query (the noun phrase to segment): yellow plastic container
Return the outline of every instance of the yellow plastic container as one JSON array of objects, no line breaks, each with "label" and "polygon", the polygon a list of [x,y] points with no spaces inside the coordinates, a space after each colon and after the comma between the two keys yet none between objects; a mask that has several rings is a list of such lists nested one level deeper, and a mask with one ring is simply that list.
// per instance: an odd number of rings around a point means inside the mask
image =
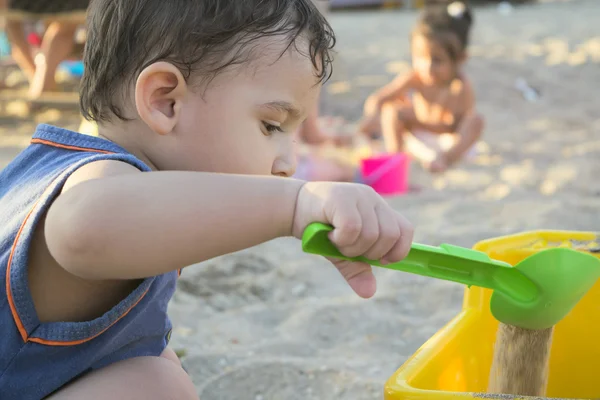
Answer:
[{"label": "yellow plastic container", "polygon": [[[506,395],[495,397],[486,393],[493,354],[493,349],[498,322],[492,317],[489,307],[491,290],[473,287],[465,291],[462,311],[423,345],[386,383],[384,400],[428,400],[492,398],[507,399]],[[575,399],[589,399],[600,398],[600,280],[564,320],[556,326],[551,352],[548,397]],[[587,232],[553,231],[534,231],[487,240],[474,245],[474,249],[482,251],[494,258],[514,265],[526,257],[546,248],[557,247],[569,247],[598,254],[597,233]]]}]

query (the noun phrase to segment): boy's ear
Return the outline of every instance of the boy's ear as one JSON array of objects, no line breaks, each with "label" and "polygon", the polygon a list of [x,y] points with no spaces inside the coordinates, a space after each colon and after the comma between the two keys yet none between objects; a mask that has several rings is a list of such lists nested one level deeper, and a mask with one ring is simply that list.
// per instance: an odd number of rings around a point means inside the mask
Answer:
[{"label": "boy's ear", "polygon": [[161,61],[150,65],[141,72],[136,82],[135,91],[135,102],[137,111],[141,119],[154,131],[159,134],[164,135],[169,134],[175,127],[179,119],[184,99],[187,93],[187,84],[180,71],[173,64]]}]

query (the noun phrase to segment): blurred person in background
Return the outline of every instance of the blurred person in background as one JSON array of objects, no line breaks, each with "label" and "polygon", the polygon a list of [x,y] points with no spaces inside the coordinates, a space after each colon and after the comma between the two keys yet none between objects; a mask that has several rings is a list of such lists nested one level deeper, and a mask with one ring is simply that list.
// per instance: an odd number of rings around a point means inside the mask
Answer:
[{"label": "blurred person in background", "polygon": [[444,2],[425,6],[410,37],[413,68],[410,73],[397,76],[394,80],[372,94],[365,103],[361,131],[370,136],[382,132],[387,153],[406,152],[420,162],[427,171],[441,174],[464,158],[475,156],[475,145],[482,135],[484,124],[483,118],[477,111],[474,90],[463,68],[468,58],[467,51],[473,18],[471,11],[464,2],[455,1],[448,4]]},{"label": "blurred person in background", "polygon": [[[43,93],[57,90],[55,76],[58,66],[73,52],[75,32],[80,24],[84,23],[89,0],[0,0],[0,9],[5,17],[5,30],[11,46],[11,55],[29,81],[29,96],[32,101],[41,97]],[[42,37],[38,54],[34,55],[34,50],[27,37],[26,22],[41,22],[45,23],[45,31]]]}]

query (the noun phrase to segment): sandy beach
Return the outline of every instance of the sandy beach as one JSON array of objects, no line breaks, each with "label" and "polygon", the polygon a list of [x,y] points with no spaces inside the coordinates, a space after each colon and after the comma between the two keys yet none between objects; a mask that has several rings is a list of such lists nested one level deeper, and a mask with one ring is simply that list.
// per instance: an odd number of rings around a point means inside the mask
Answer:
[{"label": "sandy beach", "polygon": [[[600,2],[596,0],[554,1],[517,7],[508,15],[500,14],[495,6],[477,8],[467,71],[477,90],[478,107],[485,116],[487,129],[477,157],[440,177],[431,177],[415,165],[410,180],[422,190],[389,200],[416,224],[416,241],[433,245],[448,243],[469,247],[482,239],[534,229],[600,230],[600,96],[598,92],[600,77]],[[385,270],[377,270],[379,293],[371,300],[361,300],[351,292],[337,272],[321,258],[303,254],[296,239],[282,239],[185,269],[169,310],[175,326],[171,345],[183,355],[183,362],[193,379],[203,400],[231,399],[242,400],[295,399],[352,400],[381,399],[384,382],[422,344],[460,310],[463,286]],[[341,116],[351,123],[359,118],[364,100],[371,91],[409,67],[408,35],[416,14],[407,10],[334,11],[329,19],[339,38],[334,76],[325,88],[322,104],[323,115]],[[46,110],[33,116],[25,113],[17,101],[0,105],[0,168],[26,146],[37,122],[46,122],[77,130],[81,120],[76,110]],[[514,87],[519,78],[540,91],[539,99],[531,103]]]}]

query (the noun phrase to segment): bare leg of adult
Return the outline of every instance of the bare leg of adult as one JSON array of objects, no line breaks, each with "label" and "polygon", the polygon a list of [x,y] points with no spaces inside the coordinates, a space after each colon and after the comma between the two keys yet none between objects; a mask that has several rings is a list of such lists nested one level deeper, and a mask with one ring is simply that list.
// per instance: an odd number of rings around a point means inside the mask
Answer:
[{"label": "bare leg of adult", "polygon": [[44,35],[41,48],[43,57],[41,57],[36,65],[35,74],[31,83],[29,94],[31,99],[35,100],[41,96],[43,92],[55,90],[56,88],[55,74],[59,64],[69,56],[74,46],[74,35],[78,24],[70,22],[51,22]]},{"label": "bare leg of adult", "polygon": [[6,33],[11,46],[11,54],[13,58],[30,82],[31,82],[34,76],[36,68],[34,59],[32,53],[32,49],[26,38],[23,21],[17,20],[11,20],[9,18],[6,22]]}]

